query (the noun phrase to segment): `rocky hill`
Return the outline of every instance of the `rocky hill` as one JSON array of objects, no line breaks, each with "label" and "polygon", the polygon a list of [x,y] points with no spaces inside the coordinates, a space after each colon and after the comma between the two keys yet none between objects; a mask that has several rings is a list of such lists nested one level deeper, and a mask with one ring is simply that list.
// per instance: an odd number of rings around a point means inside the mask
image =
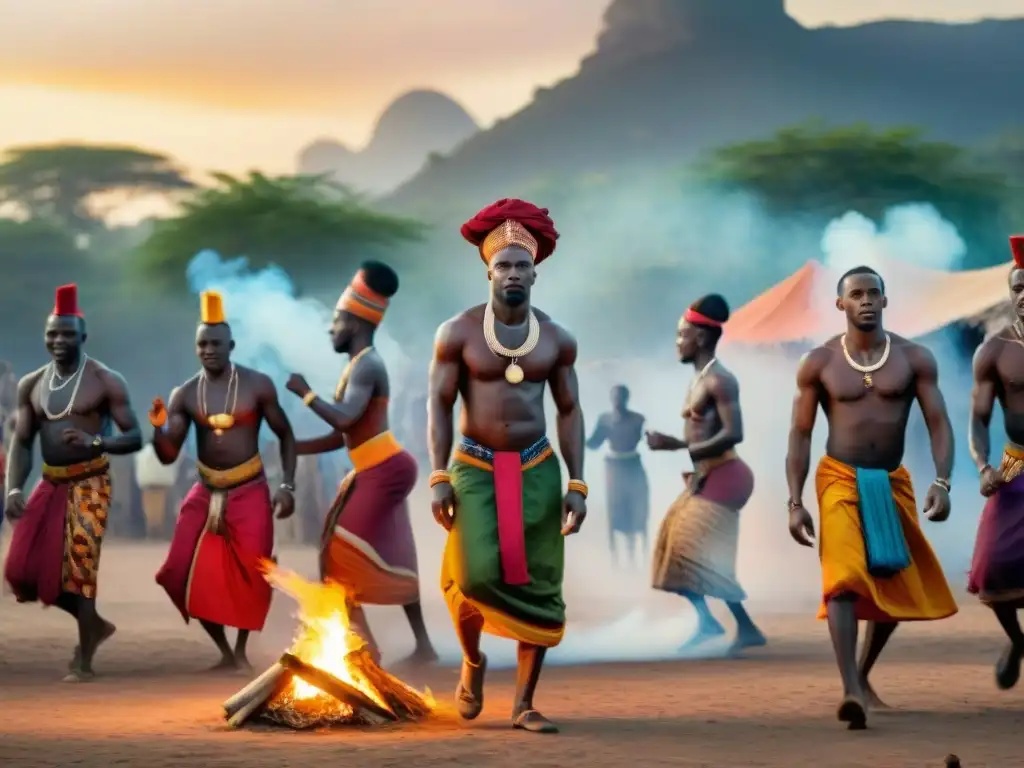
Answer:
[{"label": "rocky hill", "polygon": [[329,173],[337,180],[362,191],[379,194],[389,191],[415,174],[433,154],[445,155],[479,130],[473,118],[456,102],[443,94],[433,91],[420,90],[410,92],[396,99],[382,114],[377,122],[370,141],[362,151],[354,151],[333,139],[319,139],[301,151],[298,161],[299,171],[305,173]]},{"label": "rocky hill", "polygon": [[843,28],[806,29],[786,14],[783,0],[612,0],[595,53],[583,61],[577,75],[543,91],[522,111],[465,141],[450,157],[436,159],[386,199],[387,206],[432,216],[439,201],[472,207],[493,198],[524,193],[539,181],[684,163],[698,152],[725,143],[757,137],[812,117],[833,123],[868,122],[878,126],[909,124],[927,127],[934,137],[968,143],[1024,123],[1024,100],[1019,99],[1019,42],[1024,36],[1024,20],[994,21],[955,25],[894,21]]}]

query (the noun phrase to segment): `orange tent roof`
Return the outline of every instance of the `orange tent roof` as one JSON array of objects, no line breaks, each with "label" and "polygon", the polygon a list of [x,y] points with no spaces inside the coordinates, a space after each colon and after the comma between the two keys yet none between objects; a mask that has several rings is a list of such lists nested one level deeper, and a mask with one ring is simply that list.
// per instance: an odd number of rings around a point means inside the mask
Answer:
[{"label": "orange tent roof", "polygon": [[[922,336],[959,320],[976,316],[1008,300],[1007,281],[1009,263],[984,269],[954,272],[928,269],[902,262],[893,262],[878,270],[885,281],[889,304],[885,312],[884,326],[894,333],[910,338]],[[733,313],[723,335],[727,341],[749,344],[776,344],[807,341],[818,342],[842,332],[845,326],[843,316],[835,307],[835,286],[842,272],[815,261],[808,261],[804,266]]]}]

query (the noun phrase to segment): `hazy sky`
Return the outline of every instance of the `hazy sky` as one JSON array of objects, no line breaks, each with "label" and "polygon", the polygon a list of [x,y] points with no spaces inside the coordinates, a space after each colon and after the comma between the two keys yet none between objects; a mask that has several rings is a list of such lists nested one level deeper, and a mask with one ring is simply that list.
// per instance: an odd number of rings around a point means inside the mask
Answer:
[{"label": "hazy sky", "polygon": [[[172,153],[191,166],[237,171],[257,165],[271,171],[291,171],[297,150],[313,138],[331,135],[357,149],[367,138],[379,113],[395,96],[415,87],[432,87],[450,94],[484,124],[515,111],[530,99],[533,89],[573,74],[580,58],[592,50],[607,0],[507,0],[208,0],[204,3],[175,0],[0,0],[0,146],[70,139],[129,142]],[[788,11],[805,25],[844,24],[892,16],[958,21],[988,16],[1024,16],[1024,0],[788,0]]]}]

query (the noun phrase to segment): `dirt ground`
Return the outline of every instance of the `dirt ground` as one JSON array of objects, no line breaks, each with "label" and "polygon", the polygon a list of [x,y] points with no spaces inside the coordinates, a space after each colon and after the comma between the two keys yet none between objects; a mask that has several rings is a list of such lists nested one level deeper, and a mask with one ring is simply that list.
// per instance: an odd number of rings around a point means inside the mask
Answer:
[{"label": "dirt ground", "polygon": [[[408,681],[432,689],[443,706],[433,721],[419,725],[313,733],[258,730],[227,731],[220,717],[220,703],[247,679],[201,672],[214,660],[200,629],[183,625],[152,581],[162,548],[112,544],[104,554],[101,605],[120,630],[96,659],[101,678],[88,686],[59,683],[76,638],[68,617],[0,598],[0,764],[14,767],[73,766],[302,766],[343,762],[365,766],[524,766],[555,768],[616,765],[658,766],[879,766],[886,768],[941,766],[946,753],[958,753],[966,768],[1007,768],[1021,764],[1024,688],[1004,694],[994,687],[992,665],[1002,646],[998,629],[988,613],[968,603],[960,615],[939,624],[902,627],[876,671],[876,688],[898,711],[874,716],[867,732],[848,732],[833,718],[839,690],[825,627],[810,616],[763,615],[770,646],[742,660],[689,660],[547,668],[536,704],[563,728],[557,736],[526,735],[508,727],[514,680],[509,670],[495,670],[489,677],[484,715],[472,725],[459,724],[447,707],[456,679],[455,667],[439,667]],[[266,632],[253,640],[253,662],[268,663],[286,647],[294,625],[287,600],[277,599]],[[409,635],[398,610],[371,616],[379,635]],[[428,621],[435,635],[450,634],[443,615],[428,605]],[[285,552],[285,562],[300,570],[312,567],[309,552]]]}]

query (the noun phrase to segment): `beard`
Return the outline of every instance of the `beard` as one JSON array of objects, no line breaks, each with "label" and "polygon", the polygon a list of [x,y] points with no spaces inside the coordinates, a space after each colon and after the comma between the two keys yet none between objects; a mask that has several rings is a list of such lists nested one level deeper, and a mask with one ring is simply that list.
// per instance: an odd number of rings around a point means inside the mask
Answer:
[{"label": "beard", "polygon": [[512,290],[507,290],[502,293],[502,300],[505,305],[509,307],[520,307],[528,301],[528,295],[526,291],[521,289],[510,289]]}]

